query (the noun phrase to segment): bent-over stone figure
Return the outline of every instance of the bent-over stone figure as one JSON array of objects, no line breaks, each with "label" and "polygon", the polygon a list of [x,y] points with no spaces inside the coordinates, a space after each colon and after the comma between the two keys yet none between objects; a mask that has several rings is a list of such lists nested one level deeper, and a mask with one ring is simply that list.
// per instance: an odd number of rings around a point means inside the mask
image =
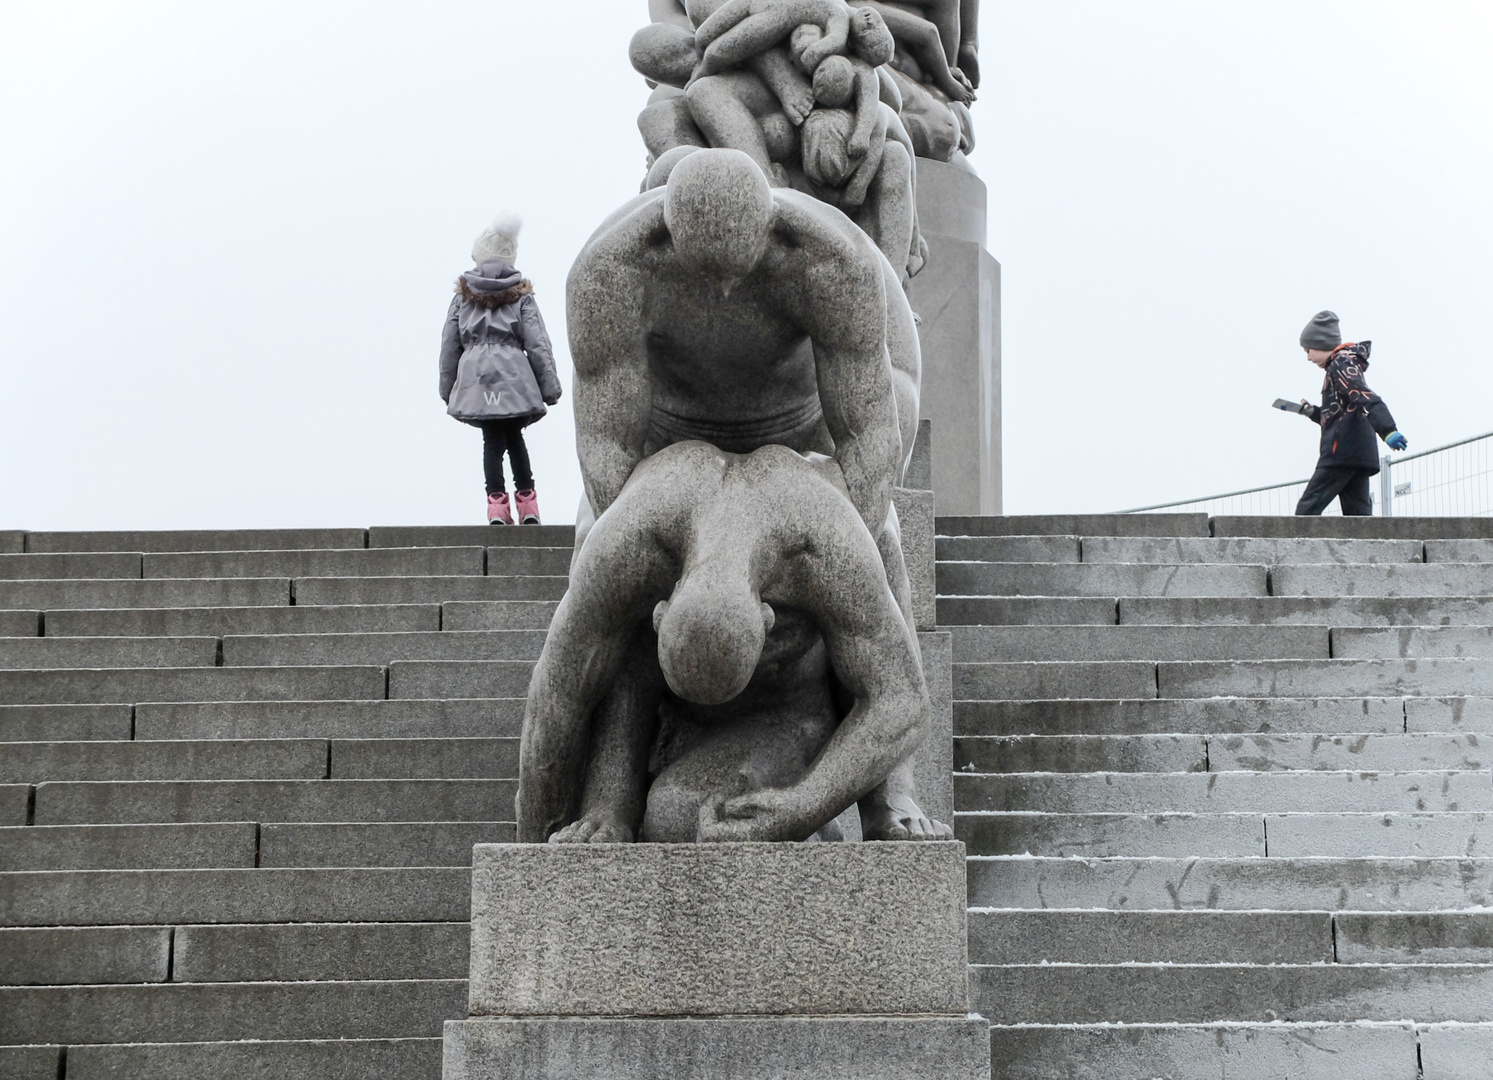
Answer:
[{"label": "bent-over stone figure", "polygon": [[[812,461],[778,445],[738,457],[701,442],[682,442],[642,462],[584,542],[531,684],[523,731],[517,808],[519,841],[721,841],[804,840],[859,799],[867,839],[947,839],[950,829],[927,819],[908,798],[893,807],[867,797],[925,738],[929,707],[914,636],[887,586],[880,555],[850,501],[839,466],[821,456]],[[662,710],[682,744],[648,788],[649,761]],[[624,666],[632,666],[631,694],[623,706],[596,709]]]}]

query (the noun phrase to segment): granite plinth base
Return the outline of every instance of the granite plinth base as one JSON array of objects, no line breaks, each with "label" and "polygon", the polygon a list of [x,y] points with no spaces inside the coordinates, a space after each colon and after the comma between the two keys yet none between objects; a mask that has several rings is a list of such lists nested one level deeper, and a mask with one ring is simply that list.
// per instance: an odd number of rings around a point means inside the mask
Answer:
[{"label": "granite plinth base", "polygon": [[968,1008],[964,846],[957,842],[877,842],[856,844],[706,844],[476,845],[473,858],[469,1011],[472,1016],[652,1016],[910,1014],[964,1015]]},{"label": "granite plinth base", "polygon": [[990,1080],[989,1028],[984,1018],[975,1017],[647,1018],[472,1019],[445,1023],[443,1080],[754,1080]]}]

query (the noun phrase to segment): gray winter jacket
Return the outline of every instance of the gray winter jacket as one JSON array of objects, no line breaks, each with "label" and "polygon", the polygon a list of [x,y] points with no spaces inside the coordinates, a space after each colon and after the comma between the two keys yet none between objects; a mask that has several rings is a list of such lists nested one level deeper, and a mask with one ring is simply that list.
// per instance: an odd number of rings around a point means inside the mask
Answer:
[{"label": "gray winter jacket", "polygon": [[448,415],[474,425],[486,420],[521,418],[527,423],[546,415],[546,406],[559,402],[562,392],[556,371],[551,344],[530,285],[507,260],[487,260],[461,276],[445,322],[440,357],[440,396],[448,404]]}]

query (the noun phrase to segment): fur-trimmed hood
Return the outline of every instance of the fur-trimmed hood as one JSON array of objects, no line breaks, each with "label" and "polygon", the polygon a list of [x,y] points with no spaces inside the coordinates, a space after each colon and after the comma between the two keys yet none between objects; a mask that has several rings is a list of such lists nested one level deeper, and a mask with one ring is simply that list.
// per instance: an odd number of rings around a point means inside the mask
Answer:
[{"label": "fur-trimmed hood", "polygon": [[483,262],[461,275],[456,284],[456,291],[464,300],[480,307],[491,310],[520,300],[534,291],[531,282],[521,277],[518,271],[506,260],[492,259]]}]

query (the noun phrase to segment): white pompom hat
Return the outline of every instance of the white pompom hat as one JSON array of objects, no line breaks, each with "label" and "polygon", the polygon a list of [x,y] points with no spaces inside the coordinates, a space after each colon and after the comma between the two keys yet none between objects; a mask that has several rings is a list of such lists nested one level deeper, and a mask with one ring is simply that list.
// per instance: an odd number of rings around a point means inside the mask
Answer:
[{"label": "white pompom hat", "polygon": [[491,259],[500,259],[513,263],[517,257],[519,236],[522,226],[522,218],[513,214],[501,214],[475,239],[472,251],[472,259],[478,264]]}]

